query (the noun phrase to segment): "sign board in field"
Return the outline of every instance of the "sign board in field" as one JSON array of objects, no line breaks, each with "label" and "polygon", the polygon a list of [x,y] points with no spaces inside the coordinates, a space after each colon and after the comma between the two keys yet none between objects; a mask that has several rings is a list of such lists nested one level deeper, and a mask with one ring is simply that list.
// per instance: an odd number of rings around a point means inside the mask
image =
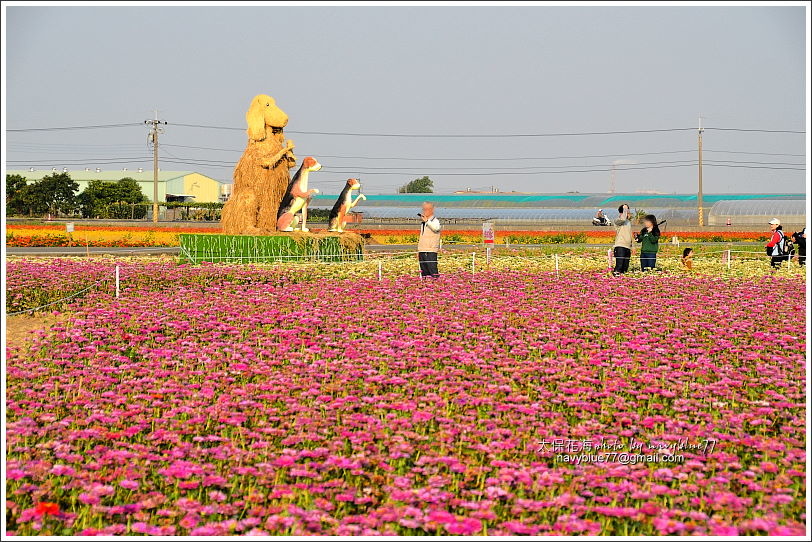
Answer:
[{"label": "sign board in field", "polygon": [[493,222],[485,222],[482,227],[483,233],[483,242],[486,244],[495,244],[495,230]]},{"label": "sign board in field", "polygon": [[71,233],[74,232],[74,224],[73,222],[70,222],[66,223],[66,231],[67,233]]}]

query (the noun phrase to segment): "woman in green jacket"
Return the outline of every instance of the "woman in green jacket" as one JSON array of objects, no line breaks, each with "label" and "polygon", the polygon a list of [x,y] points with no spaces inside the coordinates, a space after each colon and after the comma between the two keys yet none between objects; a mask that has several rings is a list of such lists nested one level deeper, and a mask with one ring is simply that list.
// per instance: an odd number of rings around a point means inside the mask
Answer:
[{"label": "woman in green jacket", "polygon": [[656,265],[656,258],[659,247],[659,239],[661,235],[655,215],[648,214],[643,218],[644,226],[636,236],[636,241],[642,243],[640,258],[641,258],[641,270],[654,269]]}]

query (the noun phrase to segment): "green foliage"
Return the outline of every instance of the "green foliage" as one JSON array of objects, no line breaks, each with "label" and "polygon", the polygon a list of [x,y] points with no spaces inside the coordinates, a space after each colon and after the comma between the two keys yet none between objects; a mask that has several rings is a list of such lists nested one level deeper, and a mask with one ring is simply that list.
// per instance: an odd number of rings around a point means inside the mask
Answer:
[{"label": "green foliage", "polygon": [[443,244],[463,243],[465,240],[462,235],[454,233],[449,234],[445,234],[443,237]]},{"label": "green foliage", "polygon": [[587,243],[587,236],[585,232],[573,232],[571,233],[563,233],[537,236],[529,235],[516,235],[511,237],[511,244],[571,244]]},{"label": "green foliage", "polygon": [[241,263],[280,262],[284,263],[303,258],[315,261],[356,261],[363,259],[363,243],[359,241],[355,246],[347,246],[352,244],[348,240],[346,245],[340,236],[276,235],[266,236],[190,234],[179,234],[181,249],[181,261],[197,264],[204,262],[228,262]]},{"label": "green foliage", "polygon": [[38,181],[28,184],[26,179],[18,175],[6,175],[6,186],[7,204],[6,211],[8,215],[18,214],[39,215],[49,213],[53,215],[70,215],[77,209],[77,200],[75,193],[78,189],[78,184],[70,178],[68,173],[62,172],[49,175]]},{"label": "green foliage", "polygon": [[19,175],[10,175],[6,174],[6,216],[21,214],[25,212],[25,207],[23,203],[23,191],[27,184],[27,179]]},{"label": "green foliage", "polygon": [[183,220],[202,220],[207,221],[220,220],[224,203],[220,202],[161,202],[160,205],[168,209],[173,209],[173,213],[166,215],[170,217]]},{"label": "green foliage", "polygon": [[308,208],[308,222],[325,222],[329,219],[330,209],[314,209]]},{"label": "green foliage", "polygon": [[123,178],[118,181],[106,181],[94,180],[89,183],[87,187],[77,198],[81,206],[83,216],[93,218],[125,219],[130,218],[140,219],[146,215],[146,207],[138,204],[142,204],[148,201],[137,182],[131,178]]},{"label": "green foliage", "polygon": [[411,181],[400,188],[398,193],[433,193],[433,182],[427,175]]}]

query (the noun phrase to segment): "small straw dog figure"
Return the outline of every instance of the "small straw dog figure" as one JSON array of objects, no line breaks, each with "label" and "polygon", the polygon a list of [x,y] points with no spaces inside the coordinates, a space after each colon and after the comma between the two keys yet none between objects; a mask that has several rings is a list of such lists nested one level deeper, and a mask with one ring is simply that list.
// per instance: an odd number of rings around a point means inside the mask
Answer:
[{"label": "small straw dog figure", "polygon": [[343,232],[346,225],[346,216],[349,211],[356,206],[359,200],[366,200],[366,196],[360,193],[353,201],[352,194],[352,190],[360,189],[360,182],[356,179],[347,179],[346,184],[333,207],[329,215],[329,232]]},{"label": "small straw dog figure", "polygon": [[306,157],[303,161],[301,166],[289,184],[278,211],[277,224],[277,230],[287,232],[294,231],[294,227],[298,224],[298,219],[295,215],[300,211],[302,212],[301,231],[306,233],[310,230],[306,227],[307,209],[312,196],[319,193],[318,189],[308,189],[308,182],[309,172],[319,170],[322,166],[312,157]]}]

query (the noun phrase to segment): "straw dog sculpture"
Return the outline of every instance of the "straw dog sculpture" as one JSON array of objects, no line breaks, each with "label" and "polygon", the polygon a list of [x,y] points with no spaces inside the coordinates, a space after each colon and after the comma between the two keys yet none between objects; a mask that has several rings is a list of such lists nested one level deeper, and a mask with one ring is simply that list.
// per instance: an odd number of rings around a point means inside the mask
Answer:
[{"label": "straw dog sculpture", "polygon": [[224,234],[266,234],[276,231],[277,210],[290,181],[289,169],[296,165],[296,158],[293,153],[294,143],[290,140],[286,141],[283,131],[289,118],[276,104],[273,98],[267,95],[257,95],[252,101],[246,114],[248,141],[246,148],[234,171],[233,193],[222,210],[222,228]]}]

